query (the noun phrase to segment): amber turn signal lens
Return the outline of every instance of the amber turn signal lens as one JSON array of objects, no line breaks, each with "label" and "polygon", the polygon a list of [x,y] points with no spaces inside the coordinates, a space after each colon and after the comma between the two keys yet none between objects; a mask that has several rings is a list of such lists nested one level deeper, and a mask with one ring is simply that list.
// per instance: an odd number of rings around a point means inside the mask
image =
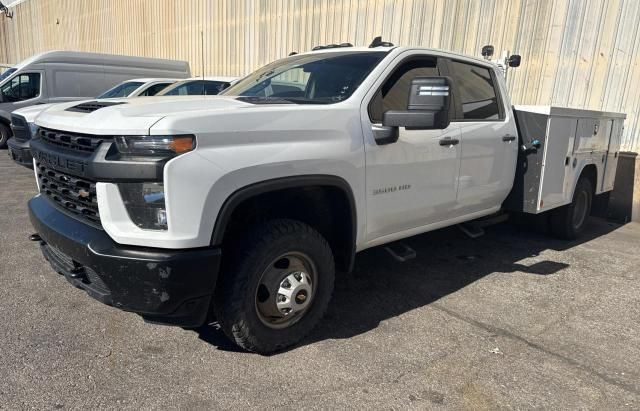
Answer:
[{"label": "amber turn signal lens", "polygon": [[170,145],[171,150],[178,154],[181,154],[193,150],[194,146],[194,141],[192,136],[186,136],[182,137],[174,137]]}]

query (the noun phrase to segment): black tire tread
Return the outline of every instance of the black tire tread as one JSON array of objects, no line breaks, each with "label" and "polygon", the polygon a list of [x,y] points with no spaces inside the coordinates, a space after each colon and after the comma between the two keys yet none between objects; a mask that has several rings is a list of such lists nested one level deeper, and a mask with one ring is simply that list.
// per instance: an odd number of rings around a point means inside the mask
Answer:
[{"label": "black tire tread", "polygon": [[[251,259],[256,251],[262,249],[281,237],[290,235],[301,236],[310,236],[321,245],[322,255],[334,266],[333,254],[327,241],[321,234],[308,225],[295,220],[285,219],[275,219],[257,225],[254,229],[249,231],[236,242],[230,251],[231,257],[227,260],[236,265],[237,270],[225,270],[225,275],[221,279],[222,283],[219,288],[221,292],[216,299],[219,303],[215,304],[216,314],[224,333],[239,346],[249,351],[261,353],[268,353],[282,349],[294,344],[305,336],[300,334],[298,340],[282,344],[266,344],[257,340],[250,327],[242,318],[243,306],[243,299],[231,297],[242,294],[242,290],[246,290],[251,277],[245,274]],[[325,304],[317,316],[318,321],[325,313],[329,304]],[[325,281],[331,281],[331,290],[333,290],[333,276],[329,276]]]},{"label": "black tire tread", "polygon": [[[591,180],[586,177],[581,177],[576,186],[572,203],[558,208],[552,211],[550,217],[550,228],[554,236],[566,240],[575,240],[582,232],[587,223],[587,220],[590,214],[593,202],[593,186]],[[590,195],[586,218],[581,227],[577,230],[575,230],[572,224],[572,218],[575,205],[575,198],[579,190],[583,190],[581,189],[587,190]]]},{"label": "black tire tread", "polygon": [[6,148],[8,139],[12,137],[12,133],[10,127],[5,124],[0,122],[0,149]]}]

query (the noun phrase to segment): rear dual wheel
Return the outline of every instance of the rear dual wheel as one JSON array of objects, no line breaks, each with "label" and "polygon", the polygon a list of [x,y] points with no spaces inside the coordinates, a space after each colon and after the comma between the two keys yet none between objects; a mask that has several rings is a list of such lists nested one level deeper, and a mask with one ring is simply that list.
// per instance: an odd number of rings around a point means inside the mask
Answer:
[{"label": "rear dual wheel", "polygon": [[238,345],[247,350],[265,354],[286,348],[296,343],[311,331],[325,313],[332,295],[335,273],[333,254],[326,240],[313,228],[301,222],[287,219],[278,219],[259,224],[233,244],[223,265],[223,276],[217,291],[215,307],[217,317],[225,334]]},{"label": "rear dual wheel", "polygon": [[567,205],[551,211],[551,229],[554,235],[560,238],[568,240],[573,240],[582,234],[587,224],[588,218],[591,213],[593,198],[593,187],[590,179],[582,176],[577,183],[572,202]]}]

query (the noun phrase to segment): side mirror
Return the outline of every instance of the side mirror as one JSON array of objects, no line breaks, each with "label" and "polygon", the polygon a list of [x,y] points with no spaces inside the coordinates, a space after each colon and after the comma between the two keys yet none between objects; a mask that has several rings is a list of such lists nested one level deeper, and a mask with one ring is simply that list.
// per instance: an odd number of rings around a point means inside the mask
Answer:
[{"label": "side mirror", "polygon": [[[446,129],[449,125],[450,85],[450,80],[445,77],[417,77],[411,81],[408,103],[408,109],[404,111],[396,110],[392,110],[386,111],[383,115],[382,125],[387,128],[393,128],[404,127],[408,129],[424,130],[433,129]],[[388,144],[396,141],[387,137],[380,140],[376,138],[377,144]],[[397,136],[397,131],[391,130],[393,134]]]},{"label": "side mirror", "polygon": [[490,45],[484,45],[481,50],[481,54],[485,59],[489,59],[494,53],[494,46]]},{"label": "side mirror", "polygon": [[520,66],[521,62],[521,56],[519,55],[511,55],[508,59],[508,61],[507,62],[509,67],[516,67]]}]

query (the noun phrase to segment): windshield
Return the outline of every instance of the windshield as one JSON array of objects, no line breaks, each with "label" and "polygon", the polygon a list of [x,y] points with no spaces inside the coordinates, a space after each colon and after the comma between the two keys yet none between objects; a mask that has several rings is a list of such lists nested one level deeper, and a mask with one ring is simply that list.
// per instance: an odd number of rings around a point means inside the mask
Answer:
[{"label": "windshield", "polygon": [[229,86],[230,83],[221,81],[205,80],[186,80],[174,84],[168,87],[157,95],[216,95]]},{"label": "windshield", "polygon": [[222,94],[229,96],[242,96],[244,100],[256,103],[328,104],[342,101],[349,98],[370,72],[385,56],[386,52],[377,51],[367,52],[349,52],[341,51],[291,56],[274,62],[254,72],[226,90]]},{"label": "windshield", "polygon": [[10,68],[0,74],[0,83],[3,81],[18,69],[15,68]]},{"label": "windshield", "polygon": [[108,90],[97,97],[98,98],[108,98],[127,97],[144,83],[142,82],[130,81],[132,82],[125,82],[118,85]]}]

